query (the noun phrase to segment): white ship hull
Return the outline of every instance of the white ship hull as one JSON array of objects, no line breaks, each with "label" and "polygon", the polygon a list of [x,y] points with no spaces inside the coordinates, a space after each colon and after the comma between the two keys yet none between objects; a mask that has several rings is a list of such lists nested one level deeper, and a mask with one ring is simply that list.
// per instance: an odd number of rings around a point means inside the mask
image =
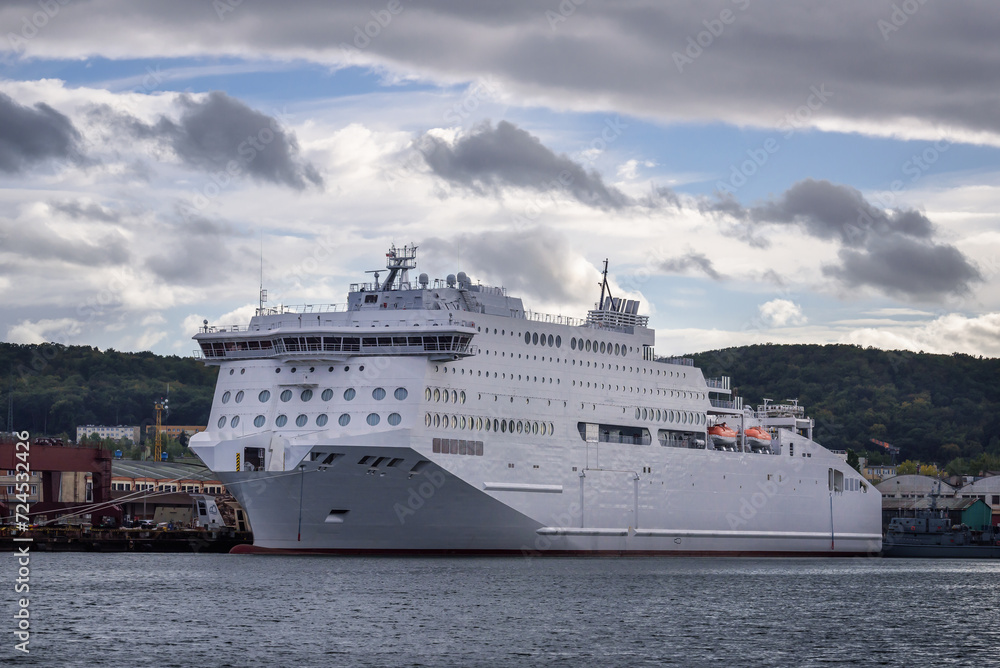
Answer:
[{"label": "white ship hull", "polygon": [[731,451],[709,447],[708,425],[722,418],[744,431],[758,417],[730,395],[729,378],[706,379],[690,360],[656,359],[652,352],[653,334],[634,304],[610,302],[584,320],[527,317],[520,302],[497,289],[471,285],[413,287],[393,273],[382,285],[354,287],[346,310],[261,311],[247,328],[204,329],[197,337],[207,359],[221,368],[208,430],[191,438],[191,447],[245,508],[255,537],[252,551],[370,553],[848,555],[879,553],[881,545],[881,496],[839,457],[812,440],[812,423],[793,405],[765,425],[777,434],[765,453],[737,441]]}]

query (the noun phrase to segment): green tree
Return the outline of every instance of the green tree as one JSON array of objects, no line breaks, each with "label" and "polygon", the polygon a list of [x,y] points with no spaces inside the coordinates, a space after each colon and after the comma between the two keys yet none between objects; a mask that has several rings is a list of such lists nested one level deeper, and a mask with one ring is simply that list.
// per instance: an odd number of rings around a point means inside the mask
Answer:
[{"label": "green tree", "polygon": [[853,449],[849,449],[846,451],[847,457],[847,465],[854,469],[860,473],[860,464],[858,456]]},{"label": "green tree", "polygon": [[919,470],[919,462],[908,460],[906,460],[897,467],[897,475],[910,475],[917,474]]}]

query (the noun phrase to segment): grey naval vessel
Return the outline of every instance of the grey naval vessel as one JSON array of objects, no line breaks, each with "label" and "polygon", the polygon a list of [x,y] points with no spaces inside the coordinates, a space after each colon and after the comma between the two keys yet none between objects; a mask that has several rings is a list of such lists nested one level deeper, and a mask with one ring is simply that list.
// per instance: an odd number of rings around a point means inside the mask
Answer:
[{"label": "grey naval vessel", "polygon": [[686,555],[876,555],[881,547],[881,495],[840,457],[813,440],[814,423],[796,402],[749,407],[732,391],[729,377],[706,378],[690,359],[654,355],[654,333],[636,301],[611,297],[605,264],[600,299],[583,319],[534,313],[503,288],[473,283],[464,272],[431,281],[425,273],[412,282],[417,246],[391,247],[384,270],[374,272],[374,281],[350,285],[347,304],[267,307],[263,289],[259,309],[247,325],[200,328],[198,355],[220,369],[208,430],[192,437],[190,446],[243,506],[252,526],[254,545],[235,548],[244,552],[371,554]]}]

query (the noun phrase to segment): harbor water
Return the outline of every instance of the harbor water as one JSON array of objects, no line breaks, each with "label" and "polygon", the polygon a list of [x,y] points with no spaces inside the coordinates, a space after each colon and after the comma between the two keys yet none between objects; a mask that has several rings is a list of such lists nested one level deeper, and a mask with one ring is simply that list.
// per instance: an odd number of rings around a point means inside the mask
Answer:
[{"label": "harbor water", "polygon": [[16,558],[8,553],[3,571],[8,577],[6,645],[1,654],[9,665],[38,666],[457,666],[829,666],[833,665],[936,666],[994,666],[1000,658],[1000,563],[991,561],[851,559],[348,558],[233,555],[38,553],[31,554],[30,611],[30,655],[13,651]]}]

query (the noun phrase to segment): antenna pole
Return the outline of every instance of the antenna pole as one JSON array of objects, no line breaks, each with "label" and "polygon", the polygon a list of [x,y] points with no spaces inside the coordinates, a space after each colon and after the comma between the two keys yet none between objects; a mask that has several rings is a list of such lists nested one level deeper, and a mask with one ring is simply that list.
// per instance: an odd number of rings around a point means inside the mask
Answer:
[{"label": "antenna pole", "polygon": [[606,257],[604,264],[603,274],[603,278],[601,286],[601,292],[600,299],[598,305],[598,310],[604,310],[604,297],[605,291],[607,288],[610,297],[610,291],[607,286],[608,259]]}]

